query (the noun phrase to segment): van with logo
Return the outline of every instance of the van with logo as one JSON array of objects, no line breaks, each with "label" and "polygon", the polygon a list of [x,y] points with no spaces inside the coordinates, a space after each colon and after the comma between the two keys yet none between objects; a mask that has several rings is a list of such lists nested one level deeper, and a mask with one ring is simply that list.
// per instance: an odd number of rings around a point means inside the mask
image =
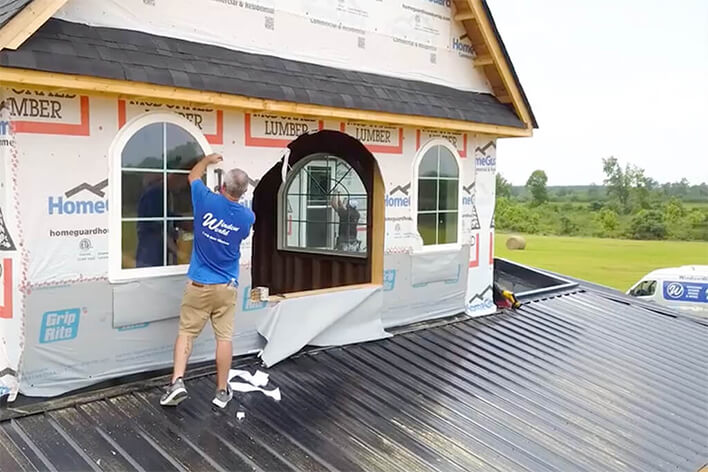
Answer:
[{"label": "van with logo", "polygon": [[648,274],[627,291],[628,295],[656,303],[673,309],[688,315],[708,320],[708,265],[691,265],[674,268],[664,268],[653,271]]}]

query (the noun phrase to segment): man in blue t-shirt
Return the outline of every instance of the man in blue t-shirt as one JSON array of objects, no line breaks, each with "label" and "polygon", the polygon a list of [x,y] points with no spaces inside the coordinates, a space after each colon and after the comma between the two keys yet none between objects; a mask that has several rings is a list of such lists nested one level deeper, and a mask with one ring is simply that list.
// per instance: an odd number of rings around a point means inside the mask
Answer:
[{"label": "man in blue t-shirt", "polygon": [[228,372],[231,364],[233,327],[239,272],[241,242],[249,236],[255,217],[252,211],[238,202],[248,188],[248,175],[240,169],[233,169],[226,173],[220,194],[212,193],[201,180],[208,165],[223,161],[219,154],[211,154],[200,160],[192,169],[189,175],[194,216],[194,240],[188,276],[189,280],[184,293],[180,315],[179,330],[174,351],[174,367],[172,380],[160,402],[164,406],[175,406],[188,397],[183,378],[194,339],[200,334],[207,321],[211,320],[217,343],[216,351],[217,389],[213,403],[223,409],[231,399],[232,393],[227,381]]}]

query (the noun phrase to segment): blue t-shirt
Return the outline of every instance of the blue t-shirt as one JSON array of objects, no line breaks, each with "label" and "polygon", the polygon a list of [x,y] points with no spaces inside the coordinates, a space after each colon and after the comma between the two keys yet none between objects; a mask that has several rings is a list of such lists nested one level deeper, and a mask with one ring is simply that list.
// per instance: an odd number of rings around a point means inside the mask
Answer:
[{"label": "blue t-shirt", "polygon": [[250,233],[251,228],[255,220],[255,215],[250,209],[240,204],[229,200],[223,196],[210,191],[201,180],[195,180],[191,185],[191,194],[194,213],[194,236],[193,247],[188,276],[193,281],[205,284],[214,284],[227,283],[232,280],[237,282],[239,276],[240,244]]}]

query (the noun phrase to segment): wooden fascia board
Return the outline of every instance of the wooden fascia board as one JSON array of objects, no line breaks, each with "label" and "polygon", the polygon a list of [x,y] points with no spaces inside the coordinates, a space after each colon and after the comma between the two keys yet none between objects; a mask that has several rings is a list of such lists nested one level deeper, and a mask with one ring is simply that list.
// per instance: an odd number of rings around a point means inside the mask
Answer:
[{"label": "wooden fascia board", "polygon": [[221,107],[253,111],[275,112],[285,114],[345,120],[351,120],[391,124],[424,128],[445,129],[492,135],[503,137],[527,137],[533,135],[530,127],[521,128],[440,118],[351,109],[256,98],[229,94],[136,82],[13,68],[0,67],[0,85],[9,86],[26,86],[90,92],[101,94],[168,100],[199,104],[208,104]]},{"label": "wooden fascia board", "polygon": [[495,35],[489,19],[480,0],[465,0],[469,8],[474,14],[476,19],[475,25],[480,29],[489,53],[493,59],[494,63],[511,98],[514,107],[522,121],[530,128],[532,122],[529,111],[524,101],[516,81],[507,62]]},{"label": "wooden fascia board", "polygon": [[35,0],[27,5],[6,24],[0,30],[0,50],[5,49],[16,49],[20,46],[69,0]]},{"label": "wooden fascia board", "polygon": [[454,20],[460,22],[464,21],[473,20],[475,19],[475,14],[470,11],[467,11],[458,13],[454,16]]}]

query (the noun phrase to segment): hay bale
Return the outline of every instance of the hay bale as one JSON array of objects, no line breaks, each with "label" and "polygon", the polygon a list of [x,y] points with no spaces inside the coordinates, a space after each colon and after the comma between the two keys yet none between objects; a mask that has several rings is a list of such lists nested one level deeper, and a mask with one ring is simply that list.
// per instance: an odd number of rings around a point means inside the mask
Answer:
[{"label": "hay bale", "polygon": [[521,236],[516,235],[512,235],[507,239],[506,243],[506,247],[510,250],[524,250],[526,246],[526,240]]}]

